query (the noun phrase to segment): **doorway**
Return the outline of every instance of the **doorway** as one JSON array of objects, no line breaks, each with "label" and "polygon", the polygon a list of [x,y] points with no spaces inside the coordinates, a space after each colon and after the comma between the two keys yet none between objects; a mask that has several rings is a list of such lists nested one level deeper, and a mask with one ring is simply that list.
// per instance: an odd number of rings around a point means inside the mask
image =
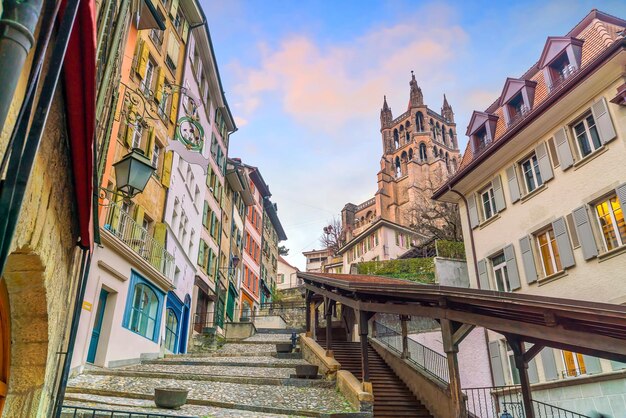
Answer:
[{"label": "doorway", "polygon": [[95,320],[89,347],[87,358],[87,362],[93,364],[95,360],[103,321],[107,298],[110,293],[102,288],[99,297]]}]

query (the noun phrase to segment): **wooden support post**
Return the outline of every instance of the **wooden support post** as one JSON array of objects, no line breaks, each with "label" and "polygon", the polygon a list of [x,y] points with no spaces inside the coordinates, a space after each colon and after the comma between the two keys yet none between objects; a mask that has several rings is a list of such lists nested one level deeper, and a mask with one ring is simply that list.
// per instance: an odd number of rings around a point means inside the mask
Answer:
[{"label": "wooden support post", "polygon": [[329,297],[324,297],[324,306],[326,326],[326,357],[334,357],[332,349],[332,308],[333,302]]},{"label": "wooden support post", "polygon": [[369,384],[370,380],[369,372],[368,349],[368,322],[370,317],[370,313],[366,311],[359,311],[359,331],[361,347],[362,373],[362,381],[365,389],[366,383]]},{"label": "wooden support post", "polygon": [[310,290],[306,290],[305,299],[305,303],[306,309],[305,313],[306,317],[306,336],[308,337],[312,337],[311,326],[311,303],[312,293]]},{"label": "wooden support post", "polygon": [[529,378],[528,375],[528,360],[524,352],[524,347],[522,341],[507,335],[507,340],[514,354],[515,364],[519,374],[521,390],[522,390],[522,399],[526,418],[535,418],[535,415],[532,403],[532,398]]},{"label": "wooden support post", "polygon": [[465,406],[464,397],[461,388],[460,376],[459,372],[457,355],[458,351],[458,344],[453,341],[454,329],[452,321],[445,319],[440,319],[441,326],[443,346],[447,359],[449,374],[449,388],[455,412],[454,416],[465,418],[467,417],[467,412]]},{"label": "wooden support post", "polygon": [[402,351],[401,358],[404,359],[410,358],[410,353],[408,347],[408,330],[407,323],[410,319],[410,317],[406,315],[400,315],[401,326],[402,338]]}]

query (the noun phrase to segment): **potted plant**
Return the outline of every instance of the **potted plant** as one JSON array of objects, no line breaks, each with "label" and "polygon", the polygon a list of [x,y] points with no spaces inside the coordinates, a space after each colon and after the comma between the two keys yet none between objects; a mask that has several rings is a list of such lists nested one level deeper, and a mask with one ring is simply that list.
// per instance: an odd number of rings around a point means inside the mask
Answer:
[{"label": "potted plant", "polygon": [[187,397],[189,390],[182,388],[154,388],[154,401],[157,407],[161,408],[170,409],[177,409],[186,403]]}]

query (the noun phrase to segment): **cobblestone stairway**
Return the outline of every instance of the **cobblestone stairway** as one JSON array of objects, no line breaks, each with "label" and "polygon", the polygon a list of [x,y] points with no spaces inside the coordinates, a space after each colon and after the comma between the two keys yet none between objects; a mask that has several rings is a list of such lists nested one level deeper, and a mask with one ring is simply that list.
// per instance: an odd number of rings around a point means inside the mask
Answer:
[{"label": "cobblestone stairway", "polygon": [[[433,418],[428,410],[410,391],[372,347],[370,346],[368,351],[370,375],[374,394],[374,417],[410,417]],[[341,364],[341,368],[350,371],[359,381],[362,376],[360,343],[356,343],[341,341],[332,341],[332,349],[336,360]],[[321,337],[320,345],[326,347],[325,338]]]},{"label": "cobblestone stairway", "polygon": [[[275,352],[275,343],[288,341],[291,334],[258,334],[239,343],[230,343],[213,353],[206,353],[202,357],[193,355],[169,356],[164,359],[148,361],[138,365],[114,369],[92,369],[70,380],[64,404],[110,410],[121,410],[148,413],[159,413],[203,417],[236,417],[249,418],[256,417],[319,416],[323,414],[353,411],[352,407],[335,388],[334,383],[321,380],[306,381],[291,378],[297,364],[308,364],[302,359],[280,359],[272,356]],[[152,398],[155,387],[189,388],[188,404],[176,411],[155,408]]]}]

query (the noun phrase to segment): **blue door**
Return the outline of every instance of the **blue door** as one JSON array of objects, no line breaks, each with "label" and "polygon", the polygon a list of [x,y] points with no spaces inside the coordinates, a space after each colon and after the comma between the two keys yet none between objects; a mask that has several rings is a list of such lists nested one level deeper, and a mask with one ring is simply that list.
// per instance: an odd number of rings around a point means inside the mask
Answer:
[{"label": "blue door", "polygon": [[100,333],[101,331],[106,302],[109,292],[103,289],[101,289],[97,308],[96,315],[89,348],[87,358],[87,362],[92,363],[95,361],[99,339]]}]

